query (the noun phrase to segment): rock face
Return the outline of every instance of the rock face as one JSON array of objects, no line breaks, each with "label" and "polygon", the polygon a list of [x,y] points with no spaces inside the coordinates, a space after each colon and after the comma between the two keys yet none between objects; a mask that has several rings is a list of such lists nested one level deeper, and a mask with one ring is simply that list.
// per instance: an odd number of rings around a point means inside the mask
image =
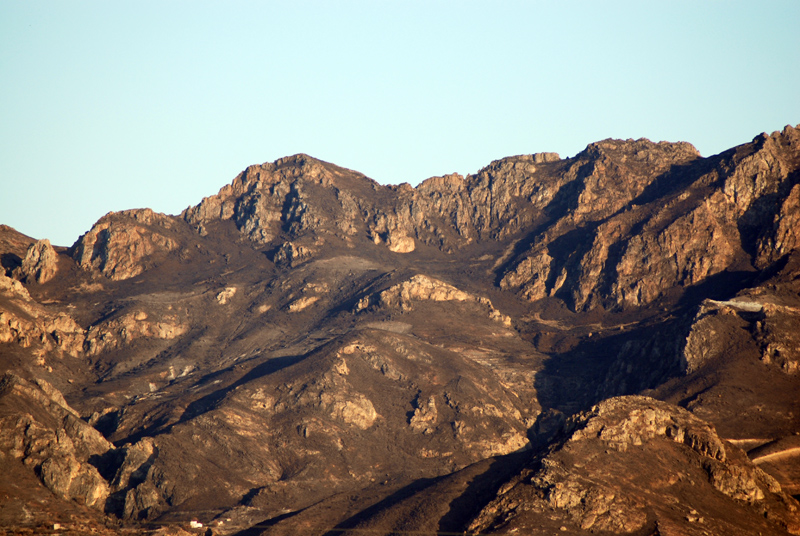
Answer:
[{"label": "rock face", "polygon": [[66,355],[77,357],[82,354],[85,338],[85,332],[67,312],[49,310],[33,300],[26,289],[19,281],[0,275],[0,298],[2,305],[0,312],[0,343],[10,343],[28,350],[37,365],[48,367],[46,357],[60,358]]},{"label": "rock face", "polygon": [[135,311],[113,318],[91,328],[86,335],[85,348],[87,355],[92,356],[101,354],[130,344],[136,339],[143,337],[170,340],[180,337],[188,331],[189,326],[176,315],[165,315],[155,320],[149,318],[147,313],[143,311]]},{"label": "rock face", "polygon": [[43,239],[36,242],[29,247],[21,266],[19,270],[20,275],[23,280],[39,283],[46,283],[55,277],[58,267],[58,258],[57,254],[47,239]]},{"label": "rock face", "polygon": [[[781,489],[778,483],[752,463],[741,450],[720,438],[713,426],[682,409],[644,396],[614,397],[566,420],[551,445],[529,454],[522,465],[508,457],[495,460],[492,465],[478,464],[450,475],[397,500],[380,503],[336,527],[346,534],[438,531],[471,534],[583,534],[594,532],[609,534],[785,534],[800,531],[796,516],[798,503]],[[720,517],[715,508],[722,508],[727,515]]]},{"label": "rock face", "polygon": [[[278,235],[282,227],[289,229],[294,235],[320,228],[330,227],[334,220],[334,214],[316,204],[307,204],[308,197],[320,194],[343,209],[347,220],[358,215],[358,208],[353,198],[339,193],[339,189],[332,185],[336,178],[354,179],[360,182],[371,182],[362,175],[322,163],[305,155],[298,155],[258,166],[251,166],[236,178],[231,185],[225,187],[215,196],[205,198],[198,206],[187,209],[183,214],[184,219],[204,234],[207,223],[217,220],[233,220],[240,231],[253,241],[259,243],[268,243]],[[337,224],[338,231],[346,233],[350,230],[345,219]]]},{"label": "rock face", "polygon": [[[109,491],[107,483],[89,462],[91,457],[101,455],[113,447],[99,432],[81,420],[79,416],[66,402],[60,392],[42,379],[32,383],[12,374],[6,374],[0,381],[0,406],[2,413],[0,425],[0,452],[3,458],[18,460],[35,470],[44,485],[57,496],[69,500],[77,500],[90,507],[103,510]],[[27,408],[29,412],[21,413],[19,408]]]},{"label": "rock face", "polygon": [[123,280],[137,276],[145,270],[145,260],[158,252],[169,252],[178,248],[178,243],[168,235],[174,225],[173,220],[165,215],[154,213],[151,209],[125,211],[107,215],[96,223],[91,230],[82,236],[72,248],[72,256],[82,268],[97,270],[111,280]]},{"label": "rock face", "polygon": [[199,522],[216,534],[282,534],[373,531],[665,534],[775,534],[797,531],[800,470],[796,394],[800,388],[800,258],[797,215],[800,204],[800,133],[791,127],[704,159],[690,144],[603,139],[570,159],[544,152],[499,159],[474,174],[431,177],[418,185],[382,186],[361,174],[301,154],[248,168],[214,195],[174,217],[141,209],[106,214],[65,253],[0,225],[0,421],[0,451],[10,476],[0,480],[0,494],[11,506],[0,508],[0,526],[43,532],[42,519],[78,520],[86,530],[121,520],[195,529]]},{"label": "rock face", "polygon": [[[602,155],[583,183],[584,191],[578,194],[574,214],[550,227],[539,241],[514,265],[500,283],[506,288],[520,288],[526,298],[534,300],[553,294],[562,295],[569,304],[579,310],[601,305],[636,306],[652,302],[673,287],[694,285],[743,263],[761,265],[781,255],[765,244],[793,243],[786,218],[791,219],[792,190],[797,180],[797,146],[800,136],[795,128],[788,127],[781,133],[756,138],[752,144],[718,156],[717,162],[694,166],[687,164],[698,155],[679,145],[666,151],[644,151],[659,170],[636,182],[633,190],[627,183],[613,184],[609,180],[620,180],[624,168],[637,158],[636,143],[602,142],[586,150]],[[591,204],[598,199],[591,189],[611,195],[600,201],[600,208]],[[571,235],[573,245],[582,242],[579,249],[567,245]],[[584,214],[590,215],[592,223],[586,222]]]},{"label": "rock face", "polygon": [[494,308],[490,300],[484,297],[477,297],[448,284],[421,274],[417,274],[409,279],[376,294],[364,297],[356,305],[356,311],[362,311],[371,306],[398,309],[407,312],[413,310],[414,301],[454,302],[472,302],[480,304],[488,309],[488,317],[510,327],[511,319]]},{"label": "rock face", "polygon": [[[571,418],[565,428],[566,437],[543,457],[500,488],[497,498],[486,505],[470,524],[468,532],[481,533],[521,532],[526,534],[581,533],[592,530],[620,534],[633,533],[654,526],[665,534],[677,529],[683,534],[725,533],[736,534],[799,532],[800,528],[795,519],[796,501],[782,492],[779,484],[750,462],[740,450],[722,441],[711,426],[681,409],[645,397],[625,397],[606,400],[589,411]],[[721,519],[707,509],[700,498],[713,493],[712,489],[727,496],[731,511],[730,519]],[[682,471],[678,472],[663,471],[669,459],[683,459]]]}]

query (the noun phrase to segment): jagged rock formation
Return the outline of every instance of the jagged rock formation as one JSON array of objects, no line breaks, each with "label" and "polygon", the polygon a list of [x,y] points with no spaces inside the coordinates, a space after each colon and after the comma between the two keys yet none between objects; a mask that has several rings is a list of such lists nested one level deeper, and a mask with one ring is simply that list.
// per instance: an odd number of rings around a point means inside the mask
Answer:
[{"label": "jagged rock formation", "polygon": [[35,357],[37,364],[45,366],[46,356],[61,357],[68,355],[78,357],[83,351],[85,332],[70,315],[64,312],[49,310],[33,300],[24,286],[16,280],[0,275],[0,298],[4,306],[0,314],[0,343],[13,343],[23,348],[30,348],[31,355]]},{"label": "jagged rock formation", "polygon": [[96,270],[110,279],[117,281],[131,278],[143,272],[147,267],[147,259],[157,253],[173,251],[178,248],[178,244],[170,235],[170,231],[174,225],[173,219],[162,214],[158,214],[149,209],[111,213],[100,219],[91,230],[82,236],[71,249],[73,257],[83,269]]},{"label": "jagged rock formation", "polygon": [[[341,523],[336,529],[343,534],[413,532],[448,532],[472,534],[585,534],[595,532],[615,534],[781,534],[800,532],[796,514],[798,505],[773,478],[754,465],[741,450],[720,438],[712,426],[683,409],[644,396],[611,398],[565,421],[551,445],[542,451],[529,453],[525,459],[499,458],[490,464],[480,463],[424,485],[392,501],[384,501]],[[281,534],[281,523],[266,534]],[[319,515],[322,508],[316,507],[309,516]],[[717,508],[723,508],[727,515],[719,517]]]},{"label": "jagged rock formation", "polygon": [[[528,534],[583,533],[588,530],[627,534],[653,527],[658,534],[738,534],[800,532],[795,514],[798,504],[783,492],[775,480],[752,464],[740,450],[722,441],[711,426],[681,409],[643,397],[612,398],[571,419],[565,427],[566,438],[501,487],[496,498],[487,504],[469,525],[468,532],[483,534],[517,532]],[[714,494],[712,488],[728,498],[729,518],[719,518],[702,497]],[[681,467],[679,472],[666,467]]]},{"label": "jagged rock formation", "polygon": [[58,267],[58,257],[49,240],[45,239],[36,242],[29,247],[19,269],[20,278],[25,281],[30,281],[38,283],[46,283],[55,277]]},{"label": "jagged rock formation", "polygon": [[[175,217],[142,209],[106,214],[67,251],[0,226],[0,360],[2,371],[0,449],[29,492],[0,479],[0,492],[20,497],[0,524],[31,528],[54,511],[96,528],[98,519],[210,525],[213,533],[325,533],[328,529],[522,531],[682,534],[796,531],[800,470],[798,383],[800,132],[790,127],[705,159],[690,144],[606,139],[567,159],[548,152],[503,158],[472,175],[432,177],[418,185],[382,186],[359,173],[301,155],[249,167],[226,187]],[[52,501],[27,518],[23,505],[43,496]]]},{"label": "jagged rock formation", "polygon": [[[640,190],[622,189],[622,197],[615,186],[597,178],[613,173],[616,177],[628,171],[613,168],[635,156],[635,145],[604,141],[590,149],[602,155],[603,169],[593,168],[584,184],[602,184],[611,201],[597,210],[589,203],[596,198],[582,191],[577,197],[575,214],[590,213],[593,218],[591,225],[577,216],[564,218],[558,223],[567,228],[550,227],[556,236],[544,236],[500,282],[505,288],[520,288],[525,297],[532,300],[559,293],[577,310],[608,304],[620,306],[637,306],[651,303],[673,287],[695,285],[724,271],[752,265],[763,267],[791,249],[776,251],[775,244],[794,244],[797,227],[791,230],[793,189],[798,179],[797,149],[800,137],[796,129],[788,127],[781,133],[757,138],[752,144],[721,155],[716,163],[697,166],[697,171],[687,164],[694,155],[685,148],[676,151],[680,160],[665,154],[654,158],[672,165],[648,176],[650,180],[634,181]],[[560,246],[568,235],[583,242],[583,250],[566,251],[567,259],[557,260],[549,253],[564,251]],[[659,153],[650,150],[651,158]]]},{"label": "jagged rock formation", "polygon": [[[155,321],[149,318],[147,313],[143,311],[135,311],[105,321],[92,327],[86,335],[84,346],[87,356],[94,356],[122,346],[128,345],[136,339],[144,337],[169,340],[174,339],[186,333],[190,329],[187,324],[180,321],[179,315],[165,314]],[[219,300],[224,304],[226,300]],[[223,292],[222,297],[227,296]]]},{"label": "jagged rock formation", "polygon": [[[0,455],[7,460],[18,460],[38,473],[43,484],[56,495],[67,500],[79,500],[82,504],[102,510],[109,492],[107,483],[89,462],[90,457],[101,455],[113,447],[99,432],[84,422],[80,417],[66,402],[60,392],[45,381],[40,379],[33,384],[13,374],[5,374],[0,381],[0,402],[2,409],[0,420]],[[20,408],[26,408],[27,412],[21,412]]]},{"label": "jagged rock formation", "polygon": [[[517,289],[530,301],[559,293],[576,311],[603,305],[636,306],[650,303],[675,286],[694,285],[744,263],[761,267],[792,250],[797,241],[794,208],[797,203],[797,131],[789,126],[781,133],[757,138],[753,143],[702,165],[690,165],[701,158],[690,144],[677,144],[608,140],[593,144],[569,162],[532,156],[500,160],[467,179],[456,175],[429,179],[415,189],[398,188],[393,200],[375,194],[376,184],[357,173],[321,163],[303,155],[248,168],[233,183],[182,214],[185,220],[203,233],[210,222],[232,220],[243,234],[257,243],[269,243],[284,231],[298,240],[284,242],[275,255],[276,262],[294,262],[310,255],[314,248],[302,242],[324,243],[327,233],[344,239],[365,233],[394,252],[412,252],[416,240],[449,252],[478,240],[505,238],[534,227],[540,236],[511,260],[501,279],[502,288]],[[140,274],[138,260],[158,250],[175,250],[177,243],[163,234],[146,232],[140,224],[119,232],[104,218],[74,246],[74,255],[83,267],[93,266],[112,279],[124,279]],[[174,225],[148,211],[119,213],[151,227],[156,219],[165,230]],[[122,262],[124,248],[133,248],[129,266]],[[568,242],[581,242],[579,249],[563,249]]]}]

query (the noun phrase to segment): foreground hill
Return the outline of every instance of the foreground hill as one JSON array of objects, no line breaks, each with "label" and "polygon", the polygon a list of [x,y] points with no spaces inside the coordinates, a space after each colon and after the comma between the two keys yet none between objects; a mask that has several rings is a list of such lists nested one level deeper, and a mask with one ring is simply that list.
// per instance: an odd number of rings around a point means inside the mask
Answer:
[{"label": "foreground hill", "polygon": [[800,460],[798,390],[800,302],[800,130],[790,127],[705,159],[690,144],[624,140],[595,142],[571,159],[545,153],[499,159],[474,175],[434,177],[418,185],[383,186],[356,172],[300,155],[248,168],[217,194],[173,217],[141,209],[107,214],[69,248],[55,247],[0,227],[0,456],[7,471],[0,481],[0,526],[19,532],[51,529],[112,534],[131,530],[181,533],[193,519],[216,534],[307,534],[409,531],[499,533],[762,534],[800,533]]}]

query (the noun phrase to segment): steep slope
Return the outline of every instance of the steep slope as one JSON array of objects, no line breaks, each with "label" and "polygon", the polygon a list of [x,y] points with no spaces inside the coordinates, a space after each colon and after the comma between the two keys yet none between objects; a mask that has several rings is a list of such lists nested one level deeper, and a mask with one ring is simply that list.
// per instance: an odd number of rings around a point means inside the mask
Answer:
[{"label": "steep slope", "polygon": [[[341,523],[341,532],[348,534],[415,531],[430,532],[445,531],[472,534],[585,534],[591,532],[619,534],[783,534],[800,530],[796,516],[797,502],[783,492],[780,485],[750,462],[741,450],[719,438],[713,427],[684,410],[644,397],[620,397],[607,400],[567,421],[551,447],[533,456],[509,476],[502,476],[503,470],[477,466],[437,481],[428,487],[385,508],[375,507],[369,515]],[[482,503],[473,499],[471,509],[464,509],[466,487],[472,497],[490,497]],[[509,460],[497,460],[496,465],[508,464]],[[487,474],[500,476],[496,479],[485,479]]]},{"label": "steep slope", "polygon": [[[501,483],[542,471],[535,465],[556,456],[575,464],[562,435],[603,415],[568,418],[616,395],[644,393],[690,409],[750,455],[777,483],[757,473],[739,453],[723,462],[761,482],[773,521],[757,521],[758,508],[735,494],[708,499],[700,515],[718,530],[727,530],[719,517],[724,508],[739,508],[734,526],[771,531],[795,527],[792,493],[796,493],[797,371],[796,336],[800,132],[790,127],[706,159],[689,144],[607,139],[566,160],[548,152],[501,159],[473,175],[434,177],[418,185],[382,186],[359,173],[301,155],[247,168],[229,185],[175,217],[140,209],[105,215],[67,251],[0,227],[0,362],[9,388],[2,392],[4,453],[42,494],[54,493],[63,512],[141,523],[211,523],[215,532],[323,530],[334,526],[398,528],[414,511],[420,528],[467,529],[466,513],[484,509],[473,530],[500,530],[503,504],[489,505]],[[628,466],[654,464],[654,473],[675,471],[684,450],[652,461],[660,439],[620,458],[603,458],[601,444],[588,440],[586,455],[620,468],[601,477],[610,489],[625,488],[618,474]],[[573,512],[559,514],[567,530],[652,531],[681,521],[662,506],[634,501],[639,525],[588,525]],[[698,470],[675,499],[706,494],[699,481],[709,462],[695,460]],[[32,456],[21,446],[35,427],[54,453]],[[102,432],[89,454],[64,430],[76,428]],[[28,400],[39,388],[59,404],[33,410]],[[541,487],[519,500],[541,511],[547,496]],[[679,408],[630,398],[666,414],[689,419]],[[30,521],[19,512],[6,518],[21,526]],[[451,498],[435,505],[432,489]]]},{"label": "steep slope", "polygon": [[567,438],[501,488],[497,497],[478,514],[468,527],[471,532],[496,533],[515,528],[529,534],[547,534],[555,532],[580,533],[590,530],[618,533],[632,533],[644,529],[660,534],[781,534],[800,530],[796,520],[797,502],[786,495],[775,481],[752,464],[740,450],[720,440],[712,427],[686,412],[646,398],[627,397],[609,399],[570,420],[566,428]]}]

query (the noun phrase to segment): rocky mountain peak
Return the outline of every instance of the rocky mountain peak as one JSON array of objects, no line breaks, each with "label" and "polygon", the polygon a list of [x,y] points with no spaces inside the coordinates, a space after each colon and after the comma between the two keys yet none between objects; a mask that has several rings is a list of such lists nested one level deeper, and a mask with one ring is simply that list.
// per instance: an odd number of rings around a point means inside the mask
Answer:
[{"label": "rocky mountain peak", "polygon": [[95,270],[112,280],[125,280],[140,274],[147,268],[146,259],[158,252],[169,252],[178,248],[178,243],[172,236],[175,223],[174,218],[148,209],[135,209],[106,214],[86,233],[79,238],[71,249],[72,256],[81,268],[88,270]]},{"label": "rocky mountain peak", "polygon": [[664,141],[654,142],[646,138],[640,138],[636,140],[630,139],[625,140],[608,138],[600,141],[591,143],[580,153],[576,157],[584,156],[593,157],[604,155],[617,158],[622,161],[629,159],[653,162],[663,161],[684,162],[701,157],[700,153],[692,144],[685,142],[668,142]]},{"label": "rocky mountain peak", "polygon": [[704,159],[690,144],[606,139],[567,159],[545,152],[498,159],[473,174],[434,176],[417,185],[382,186],[363,174],[301,154],[246,168],[220,191],[174,217],[143,208],[106,214],[67,251],[0,225],[0,459],[8,476],[0,479],[0,527],[43,533],[62,523],[73,533],[122,534],[117,524],[159,523],[166,534],[201,528],[214,534],[385,533],[407,532],[565,534],[800,534],[798,518],[800,345],[800,145],[797,127],[789,127]]},{"label": "rocky mountain peak", "polygon": [[[704,160],[691,144],[609,139],[591,144],[574,158],[563,160],[548,152],[500,159],[467,178],[457,174],[429,178],[416,188],[384,187],[356,172],[334,166],[302,154],[247,168],[219,193],[184,211],[180,217],[203,235],[213,222],[231,221],[255,247],[271,245],[281,251],[301,251],[307,260],[329,240],[354,246],[367,240],[397,253],[411,253],[421,244],[451,255],[482,243],[515,240],[515,246],[495,267],[501,288],[515,290],[528,301],[557,297],[574,310],[648,305],[676,286],[694,286],[723,271],[748,266],[764,267],[792,249],[797,240],[793,208],[798,202],[797,129],[787,126],[783,132],[761,136],[731,152]],[[93,267],[110,278],[125,279],[142,273],[141,258],[179,248],[169,229],[178,224],[167,217],[134,212],[105,217],[72,248],[82,267]],[[136,253],[130,267],[106,248],[135,249]],[[131,220],[134,226],[121,233],[112,222]],[[705,244],[716,244],[710,255]]]}]

